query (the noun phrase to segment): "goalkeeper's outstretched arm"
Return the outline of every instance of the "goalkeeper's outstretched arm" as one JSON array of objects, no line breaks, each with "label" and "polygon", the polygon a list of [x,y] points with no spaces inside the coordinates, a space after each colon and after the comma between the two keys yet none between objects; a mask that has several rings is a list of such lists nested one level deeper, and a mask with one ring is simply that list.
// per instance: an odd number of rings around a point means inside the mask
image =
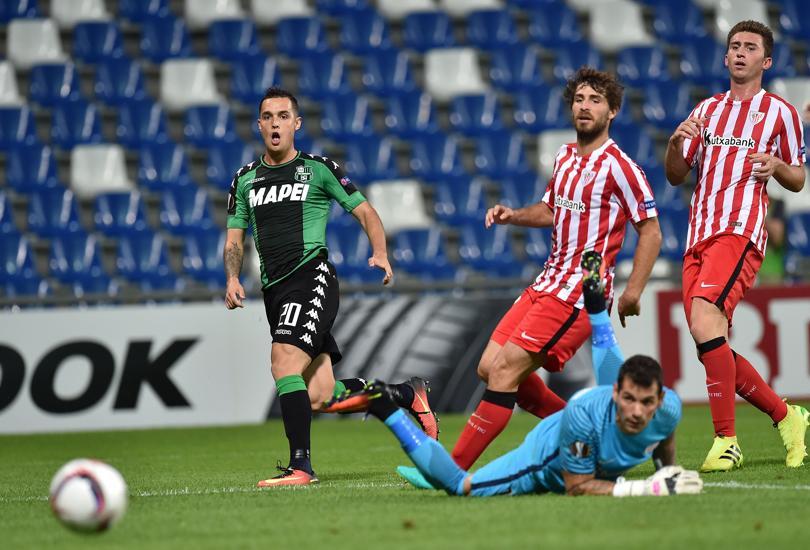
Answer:
[{"label": "goalkeeper's outstretched arm", "polygon": [[702,491],[703,483],[697,472],[686,470],[679,466],[669,466],[664,467],[646,479],[640,480],[626,480],[621,477],[614,481],[596,479],[594,474],[573,474],[564,470],[563,474],[566,490],[566,494],[574,496],[583,495],[611,495],[616,497],[637,496],[667,496],[679,494],[698,494]]}]

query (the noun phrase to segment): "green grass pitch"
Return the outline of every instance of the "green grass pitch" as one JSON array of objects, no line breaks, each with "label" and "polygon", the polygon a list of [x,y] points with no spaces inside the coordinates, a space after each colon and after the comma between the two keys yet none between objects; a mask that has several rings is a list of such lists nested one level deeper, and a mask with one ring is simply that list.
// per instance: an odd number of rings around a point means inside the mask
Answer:
[{"label": "green grass pitch", "polygon": [[[804,546],[810,487],[810,464],[792,472],[783,467],[784,452],[777,432],[763,416],[748,405],[737,407],[738,432],[746,463],[742,471],[705,476],[707,486],[703,495],[663,498],[568,497],[549,495],[479,499],[454,497],[407,487],[395,476],[395,466],[410,463],[384,425],[373,419],[320,420],[313,423],[314,464],[322,481],[319,487],[255,490],[255,481],[274,474],[275,461],[286,457],[286,440],[278,420],[259,426],[189,429],[176,429],[0,437],[0,548],[408,548],[641,548],[780,548]],[[99,458],[116,466],[128,481],[131,496],[129,510],[123,521],[109,532],[97,535],[79,535],[61,527],[51,515],[46,496],[51,476],[67,460],[83,456]],[[711,421],[706,407],[687,407],[677,436],[680,463],[696,469],[711,444]],[[516,414],[509,426],[478,464],[515,446],[536,421],[529,414]],[[442,417],[442,435],[445,446],[453,445],[466,416]],[[650,475],[650,464],[631,471],[630,478]]]}]

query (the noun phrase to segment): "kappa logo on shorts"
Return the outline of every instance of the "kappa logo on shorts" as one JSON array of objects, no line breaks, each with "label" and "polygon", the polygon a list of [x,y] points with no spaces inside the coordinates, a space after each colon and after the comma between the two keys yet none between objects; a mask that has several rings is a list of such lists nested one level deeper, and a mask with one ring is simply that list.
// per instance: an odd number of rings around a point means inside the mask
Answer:
[{"label": "kappa logo on shorts", "polygon": [[315,278],[316,281],[322,284],[327,287],[328,287],[328,284],[323,274],[318,274]]},{"label": "kappa logo on shorts", "polygon": [[323,307],[319,298],[316,297],[311,300],[308,302],[312,305],[320,309],[321,310],[323,310]]},{"label": "kappa logo on shorts", "polygon": [[317,334],[317,331],[315,326],[313,322],[311,320],[306,323],[302,326],[305,328],[312,332],[312,333]]},{"label": "kappa logo on shorts", "polygon": [[313,342],[311,337],[309,333],[302,335],[300,338],[301,341],[303,341],[311,346],[313,345]]},{"label": "kappa logo on shorts", "polygon": [[318,312],[313,309],[311,309],[306,312],[306,315],[317,321],[319,321],[319,317]]},{"label": "kappa logo on shorts", "polygon": [[325,298],[325,293],[322,286],[320,286],[320,285],[313,289],[313,293],[314,292],[320,296]]},{"label": "kappa logo on shorts", "polygon": [[321,262],[317,267],[316,269],[317,269],[328,274],[329,274],[329,269],[327,265],[325,263]]}]

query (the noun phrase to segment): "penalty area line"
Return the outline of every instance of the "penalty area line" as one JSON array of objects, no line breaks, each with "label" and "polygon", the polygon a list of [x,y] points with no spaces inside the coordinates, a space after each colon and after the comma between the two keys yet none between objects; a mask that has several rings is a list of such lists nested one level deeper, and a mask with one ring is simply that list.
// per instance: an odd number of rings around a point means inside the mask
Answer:
[{"label": "penalty area line", "polygon": [[704,482],[704,487],[738,489],[772,490],[785,490],[810,491],[810,485],[784,485],[772,484],[750,483],[746,483],[734,481],[726,481],[724,482]]}]

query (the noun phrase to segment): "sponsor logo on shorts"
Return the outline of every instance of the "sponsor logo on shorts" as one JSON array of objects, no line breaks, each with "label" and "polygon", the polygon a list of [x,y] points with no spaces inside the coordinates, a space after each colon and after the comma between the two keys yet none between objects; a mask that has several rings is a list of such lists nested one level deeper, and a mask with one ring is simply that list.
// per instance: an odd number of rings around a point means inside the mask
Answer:
[{"label": "sponsor logo on shorts", "polygon": [[315,297],[309,301],[310,304],[320,309],[321,310],[323,310],[323,307],[319,298]]},{"label": "sponsor logo on shorts", "polygon": [[323,274],[318,274],[315,278],[316,281],[328,287],[328,284]]},{"label": "sponsor logo on shorts", "polygon": [[306,333],[300,337],[300,340],[310,345],[310,346],[314,344],[310,335],[311,334]]},{"label": "sponsor logo on shorts", "polygon": [[302,326],[305,328],[312,332],[312,333],[317,334],[317,331],[315,326],[313,322],[311,320],[306,323]]},{"label": "sponsor logo on shorts", "polygon": [[524,339],[533,342],[539,342],[539,340],[534,338],[527,335],[525,331],[522,331],[520,336]]},{"label": "sponsor logo on shorts", "polygon": [[325,298],[325,293],[322,286],[319,285],[313,289],[313,293],[314,292],[320,296]]},{"label": "sponsor logo on shorts", "polygon": [[717,284],[708,284],[702,281],[700,287],[703,288],[710,288],[720,286]]},{"label": "sponsor logo on shorts", "polygon": [[329,273],[329,269],[327,265],[323,262],[321,262],[316,268],[316,269],[326,273],[328,274]]},{"label": "sponsor logo on shorts", "polygon": [[313,309],[311,309],[306,312],[306,315],[317,321],[319,321],[319,317],[318,312]]},{"label": "sponsor logo on shorts", "polygon": [[292,334],[291,330],[283,329],[277,329],[274,333],[274,334],[281,335],[290,335]]}]

